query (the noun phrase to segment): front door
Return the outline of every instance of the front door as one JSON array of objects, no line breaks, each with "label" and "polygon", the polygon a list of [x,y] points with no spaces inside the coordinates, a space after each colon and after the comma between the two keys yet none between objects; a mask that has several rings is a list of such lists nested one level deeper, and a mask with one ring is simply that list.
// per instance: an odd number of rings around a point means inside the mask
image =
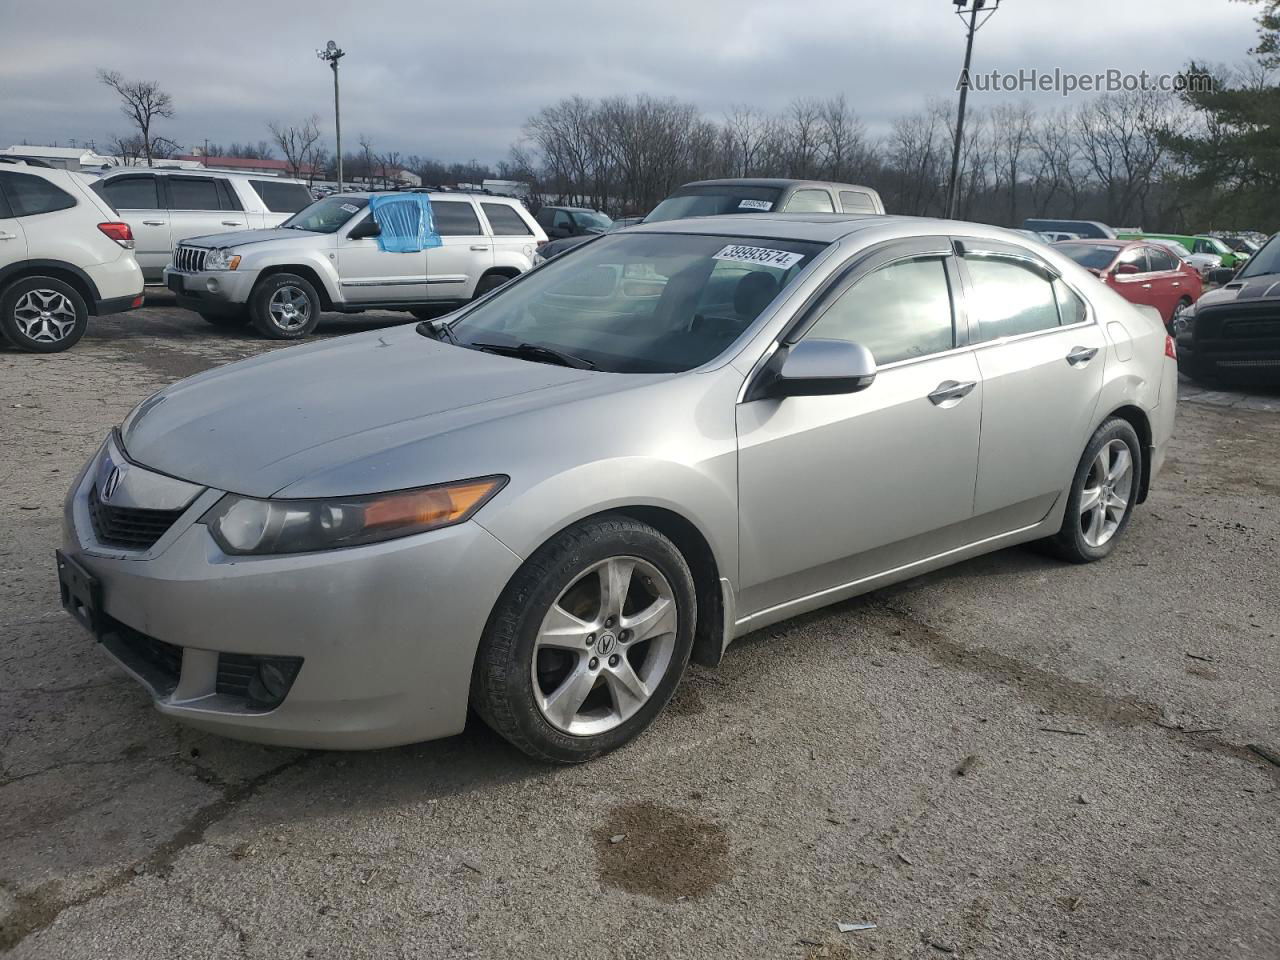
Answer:
[{"label": "front door", "polygon": [[966,302],[984,393],[975,514],[979,535],[992,536],[1040,522],[1069,486],[1091,430],[1103,378],[1107,340],[1082,298],[1043,265],[1025,254],[1007,255],[995,244],[991,250],[965,240]]},{"label": "front door", "polygon": [[472,201],[466,198],[445,201],[432,198],[432,216],[442,244],[427,251],[428,297],[433,300],[452,302],[467,301],[473,296],[480,277],[494,264],[493,239],[484,232]]},{"label": "front door", "polygon": [[963,325],[956,325],[951,291],[957,280],[947,240],[937,238],[883,247],[815,309],[816,318],[801,337],[850,340],[871,349],[881,369],[871,387],[850,395],[753,400],[738,406],[741,616],[776,610],[815,594],[834,593],[856,582],[962,545],[965,524],[972,516],[983,390],[973,353],[953,349],[964,340]]},{"label": "front door", "polygon": [[367,209],[340,230],[337,239],[337,254],[343,299],[348,303],[422,302],[428,296],[426,279],[427,251],[403,253],[383,251],[376,236],[352,238],[348,234],[359,231],[373,215]]}]

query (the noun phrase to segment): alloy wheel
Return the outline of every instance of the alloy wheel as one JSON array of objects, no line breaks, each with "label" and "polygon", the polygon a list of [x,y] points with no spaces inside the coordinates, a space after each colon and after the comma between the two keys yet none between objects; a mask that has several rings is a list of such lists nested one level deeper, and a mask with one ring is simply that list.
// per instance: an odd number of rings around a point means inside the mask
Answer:
[{"label": "alloy wheel", "polygon": [[1095,548],[1103,546],[1114,537],[1126,513],[1134,487],[1133,456],[1128,446],[1123,440],[1113,439],[1101,448],[1090,467],[1081,494],[1079,511],[1082,535],[1088,545]]},{"label": "alloy wheel", "polygon": [[75,307],[66,295],[56,290],[44,289],[34,289],[23,294],[14,307],[14,320],[18,330],[32,341],[40,343],[58,343],[70,336],[76,327],[77,317]]},{"label": "alloy wheel", "polygon": [[580,574],[559,596],[543,618],[535,640],[531,667],[535,701],[544,718],[558,730],[576,736],[591,736],[607,732],[628,720],[648,702],[670,667],[676,643],[679,610],[669,580],[652,564],[637,557],[621,556],[599,561]]},{"label": "alloy wheel", "polygon": [[281,287],[273,293],[268,306],[273,321],[281,330],[290,331],[305,327],[311,316],[311,303],[304,291],[295,286],[287,285]]}]

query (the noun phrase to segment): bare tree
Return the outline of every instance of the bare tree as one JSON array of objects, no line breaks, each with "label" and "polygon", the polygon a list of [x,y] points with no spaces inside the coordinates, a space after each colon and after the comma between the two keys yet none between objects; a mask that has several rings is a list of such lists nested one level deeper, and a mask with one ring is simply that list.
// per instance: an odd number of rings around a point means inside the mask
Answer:
[{"label": "bare tree", "polygon": [[309,168],[313,150],[320,136],[318,115],[313,114],[297,125],[285,125],[272,121],[268,125],[275,144],[283,154],[291,176],[296,178],[302,174],[303,170]]},{"label": "bare tree", "polygon": [[117,71],[108,71],[99,69],[98,74],[99,81],[117,93],[122,102],[121,108],[123,113],[138,129],[142,144],[142,153],[148,166],[153,166],[153,145],[152,126],[157,118],[171,118],[174,114],[171,97],[154,81],[128,81]]},{"label": "bare tree", "polygon": [[143,149],[142,138],[138,135],[116,135],[111,138],[109,148],[112,153],[120,159],[122,166],[135,166],[143,156]]},{"label": "bare tree", "polygon": [[1024,174],[1023,166],[1032,147],[1034,123],[1034,110],[1026,103],[1017,105],[1003,104],[992,109],[992,143],[995,184],[997,191],[1005,193],[1009,225],[1018,225],[1018,197]]}]

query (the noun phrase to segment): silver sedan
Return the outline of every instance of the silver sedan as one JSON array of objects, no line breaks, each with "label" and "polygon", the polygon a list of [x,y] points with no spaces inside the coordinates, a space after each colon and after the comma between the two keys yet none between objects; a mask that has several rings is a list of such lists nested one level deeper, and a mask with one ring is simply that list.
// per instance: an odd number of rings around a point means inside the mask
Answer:
[{"label": "silver sedan", "polygon": [[216,369],[168,387],[140,404],[92,457],[68,494],[58,580],[64,604],[149,691],[161,713],[208,730],[265,743],[365,749],[452,735],[462,730],[470,707],[517,747],[547,761],[579,762],[621,745],[647,727],[671,697],[689,660],[715,665],[735,638],[782,619],[1005,546],[1037,540],[1070,562],[1098,561],[1114,549],[1162,465],[1176,409],[1176,361],[1163,327],[1054,250],[994,227],[895,217],[742,215],[645,225],[594,240],[442,320],[329,340]]}]

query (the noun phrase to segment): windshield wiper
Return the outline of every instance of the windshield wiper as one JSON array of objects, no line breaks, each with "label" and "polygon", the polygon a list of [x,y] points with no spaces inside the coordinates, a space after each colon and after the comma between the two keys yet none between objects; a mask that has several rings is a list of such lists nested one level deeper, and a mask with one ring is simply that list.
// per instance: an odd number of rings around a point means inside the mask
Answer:
[{"label": "windshield wiper", "polygon": [[458,343],[457,337],[446,322],[442,319],[427,320],[420,322],[416,327],[417,332],[422,335],[454,344]]},{"label": "windshield wiper", "polygon": [[588,360],[550,347],[524,342],[516,344],[501,344],[485,342],[474,342],[464,345],[478,350],[541,362],[547,362],[579,369],[596,369],[596,365]]}]

